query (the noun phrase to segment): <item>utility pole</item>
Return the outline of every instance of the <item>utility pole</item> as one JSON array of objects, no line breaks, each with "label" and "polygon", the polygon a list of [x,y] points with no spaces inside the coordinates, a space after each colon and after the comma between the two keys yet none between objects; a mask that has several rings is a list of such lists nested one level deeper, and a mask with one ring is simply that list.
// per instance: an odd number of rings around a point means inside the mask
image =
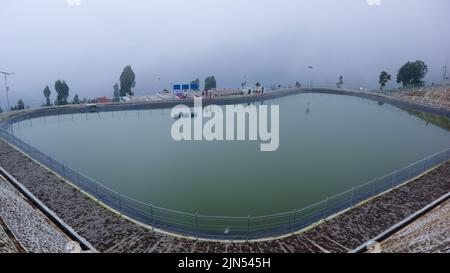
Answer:
[{"label": "utility pole", "polygon": [[308,84],[311,89],[313,84],[312,77],[313,66],[308,66],[307,68],[309,72],[309,84]]},{"label": "utility pole", "polygon": [[445,84],[448,82],[447,69],[447,64],[445,64],[442,68],[442,83]]},{"label": "utility pole", "polygon": [[2,71],[0,71],[0,73],[4,75],[5,86],[7,102],[7,107],[8,107],[7,111],[11,110],[10,109],[9,94],[8,96],[9,91],[9,87],[7,81],[7,76],[11,76],[15,74],[15,73],[6,72]]},{"label": "utility pole", "polygon": [[[157,77],[158,83],[158,88],[159,90],[162,86],[161,85],[161,77],[159,76]],[[160,91],[162,91],[161,89]]]},{"label": "utility pole", "polygon": [[244,89],[247,83],[247,76],[243,76],[243,82],[241,84],[242,89]]}]

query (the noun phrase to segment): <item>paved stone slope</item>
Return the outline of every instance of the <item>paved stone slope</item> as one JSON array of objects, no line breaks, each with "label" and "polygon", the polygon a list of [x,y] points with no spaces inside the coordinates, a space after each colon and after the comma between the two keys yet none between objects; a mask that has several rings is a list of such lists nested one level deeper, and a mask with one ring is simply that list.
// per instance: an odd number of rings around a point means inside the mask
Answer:
[{"label": "paved stone slope", "polygon": [[11,252],[17,252],[19,251],[13,242],[14,239],[25,252],[53,253],[66,252],[66,246],[71,241],[67,236],[54,226],[49,221],[41,212],[32,207],[22,195],[14,188],[0,177],[0,218],[3,226],[8,228],[13,236],[8,236],[3,228],[0,225],[0,251]]},{"label": "paved stone slope", "polygon": [[450,199],[407,226],[394,234],[380,244],[381,251],[386,252],[439,252],[450,253]]}]

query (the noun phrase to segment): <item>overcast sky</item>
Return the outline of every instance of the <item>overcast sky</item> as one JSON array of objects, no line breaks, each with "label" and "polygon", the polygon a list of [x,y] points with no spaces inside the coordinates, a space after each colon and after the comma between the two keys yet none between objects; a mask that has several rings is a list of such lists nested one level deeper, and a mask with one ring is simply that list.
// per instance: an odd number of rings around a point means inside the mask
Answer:
[{"label": "overcast sky", "polygon": [[[429,65],[428,81],[439,81],[442,67],[450,58],[449,12],[450,1],[444,0],[213,0],[0,0],[0,70],[17,73],[10,80],[12,103],[23,97],[26,104],[41,104],[44,100],[42,89],[49,84],[55,99],[54,85],[55,79],[65,79],[70,88],[70,100],[76,92],[82,97],[112,96],[112,85],[117,81],[124,66],[130,64],[136,74],[136,95],[148,94],[170,87],[170,83],[187,82],[198,77],[202,80],[208,75],[215,74],[219,87],[239,87],[245,75],[249,84],[258,81],[267,86],[274,84],[292,84],[297,80],[306,83],[311,77],[315,84],[334,84],[342,74],[347,85],[375,87],[378,75],[382,69],[394,74],[402,64],[409,60],[421,59]],[[5,90],[3,80],[0,85],[0,103],[5,109]],[[309,65],[315,66],[311,73],[306,69]]]}]

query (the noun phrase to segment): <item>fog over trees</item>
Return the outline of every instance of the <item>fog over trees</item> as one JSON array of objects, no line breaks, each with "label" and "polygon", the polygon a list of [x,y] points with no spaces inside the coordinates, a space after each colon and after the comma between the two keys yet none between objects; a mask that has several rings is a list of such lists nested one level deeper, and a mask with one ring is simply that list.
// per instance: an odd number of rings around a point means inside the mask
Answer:
[{"label": "fog over trees", "polygon": [[[11,88],[10,99],[15,102],[22,98],[30,106],[38,106],[47,102],[42,92],[45,85],[52,88],[52,104],[57,93],[53,88],[55,80],[64,79],[79,96],[90,98],[102,96],[112,97],[112,87],[117,81],[120,85],[119,75],[125,66],[130,64],[137,80],[134,89],[121,89],[121,93],[133,91],[137,95],[154,93],[170,87],[170,83],[188,83],[197,78],[201,79],[202,86],[206,77],[214,75],[219,87],[240,87],[243,81],[250,83],[260,82],[265,86],[301,83],[326,84],[334,87],[340,75],[344,77],[344,85],[378,88],[380,71],[385,71],[395,77],[400,67],[409,61],[422,60],[428,65],[428,72],[423,81],[440,81],[442,65],[450,61],[450,37],[448,33],[450,1],[446,0],[382,0],[380,5],[368,5],[366,0],[245,0],[190,0],[120,1],[98,0],[80,0],[80,5],[69,5],[66,0],[15,1],[0,1],[0,24],[7,27],[2,28],[2,42],[0,48],[0,70],[17,73],[7,79]],[[5,88],[0,83],[0,106],[6,110]],[[386,83],[386,88],[398,85],[394,79]]]}]

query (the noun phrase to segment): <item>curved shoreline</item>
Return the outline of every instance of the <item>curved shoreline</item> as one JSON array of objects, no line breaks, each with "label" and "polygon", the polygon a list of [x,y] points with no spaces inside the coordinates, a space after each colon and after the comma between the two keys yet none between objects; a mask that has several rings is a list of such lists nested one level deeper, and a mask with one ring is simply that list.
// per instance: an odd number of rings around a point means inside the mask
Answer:
[{"label": "curved shoreline", "polygon": [[[291,88],[271,91],[261,94],[246,95],[225,97],[207,98],[203,98],[203,106],[214,104],[219,105],[249,103],[264,101],[286,96],[305,93],[318,93],[325,94],[344,95],[358,97],[382,103],[387,103],[404,110],[415,110],[449,118],[450,118],[450,110],[446,109],[429,106],[401,100],[372,92],[363,92],[346,89],[322,88]],[[88,105],[84,104],[44,107],[24,110],[16,112],[11,112],[0,117],[0,127],[6,128],[9,124],[34,117],[39,117],[55,115],[81,113],[104,112],[128,110],[141,110],[170,108],[179,104],[184,104],[189,106],[193,106],[193,99],[176,99],[172,100],[167,100],[143,102],[135,102],[115,103]]]},{"label": "curved shoreline", "polygon": [[[272,99],[279,97],[304,93],[323,93],[341,95],[349,95],[389,103],[402,109],[414,107],[415,110],[425,108],[427,112],[445,116],[450,116],[450,112],[444,109],[438,109],[430,107],[426,107],[421,105],[414,105],[393,99],[377,96],[373,94],[364,93],[338,89],[291,89],[258,95],[239,97],[219,98],[209,99],[205,100],[205,105],[212,104],[227,104],[246,103]],[[0,123],[7,124],[33,117],[60,114],[83,113],[92,112],[92,107],[84,105],[71,105],[58,107],[34,109],[15,113],[3,119]],[[192,104],[194,100],[174,100],[172,101],[161,101],[138,103],[127,103],[99,105],[95,108],[95,112],[144,109],[157,109],[170,107],[182,103]],[[106,204],[104,205],[115,213],[122,214],[110,206]],[[163,227],[162,232],[169,232],[171,235],[173,231],[169,228],[165,229]],[[92,196],[89,192],[83,193],[97,201],[101,201]],[[282,237],[293,233],[288,231]],[[70,184],[78,188],[69,181],[63,179]],[[271,235],[263,238],[273,238]],[[175,231],[175,236],[180,235]],[[140,221],[132,219],[134,221]],[[233,239],[228,239],[232,241]]]}]

